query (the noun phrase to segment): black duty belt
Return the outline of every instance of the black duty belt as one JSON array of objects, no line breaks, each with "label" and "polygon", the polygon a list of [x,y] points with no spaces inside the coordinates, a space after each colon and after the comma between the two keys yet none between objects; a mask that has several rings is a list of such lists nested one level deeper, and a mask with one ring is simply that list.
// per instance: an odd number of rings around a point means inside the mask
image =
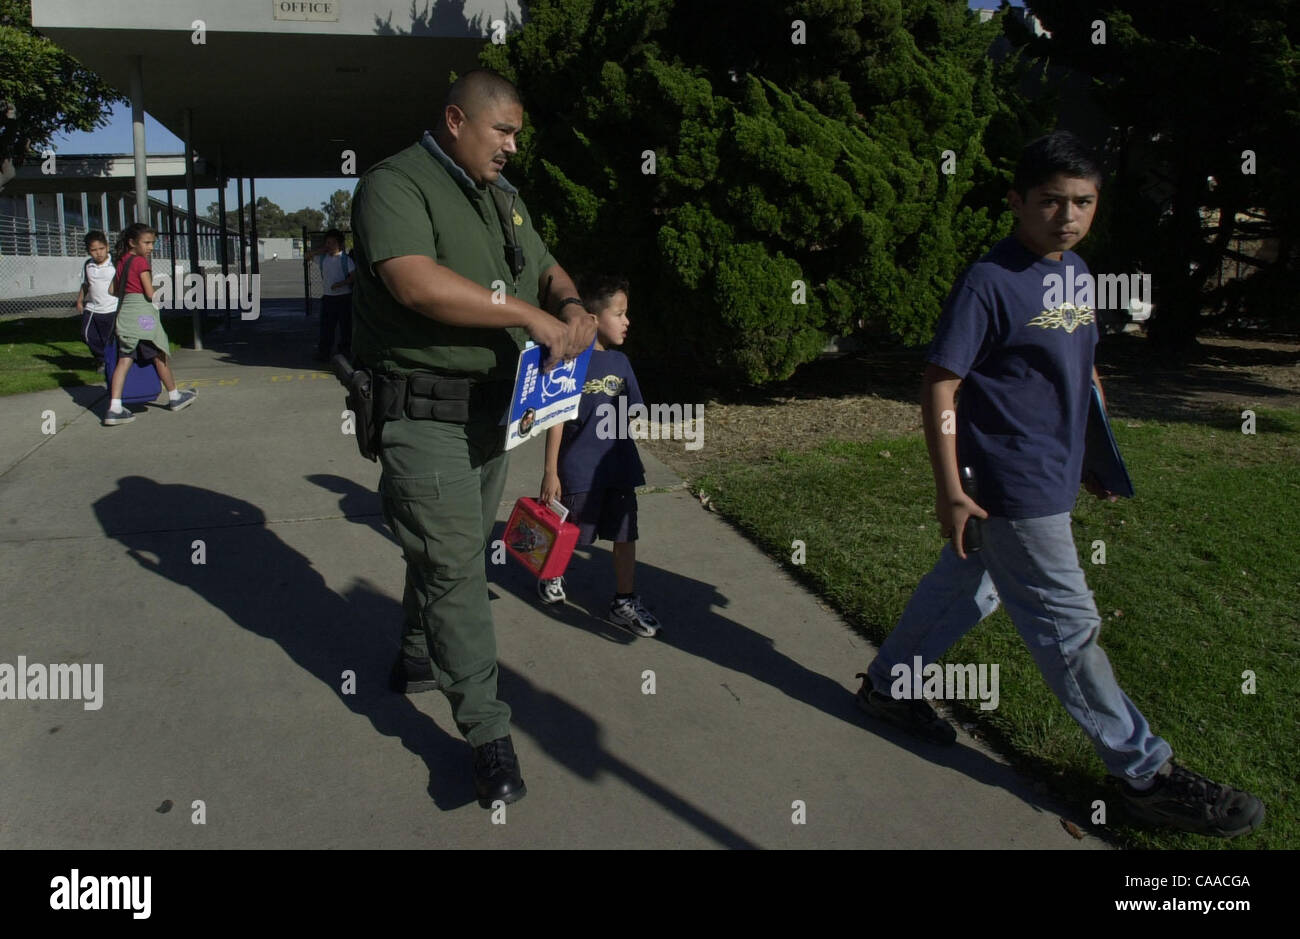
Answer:
[{"label": "black duty belt", "polygon": [[471,412],[487,409],[490,413],[503,412],[509,400],[513,384],[507,381],[484,381],[477,378],[449,376],[417,369],[404,376],[379,374],[375,376],[375,412],[385,420],[396,420],[403,417],[414,420],[433,420],[463,424],[469,421]]},{"label": "black duty belt", "polygon": [[513,383],[506,381],[485,381],[463,376],[448,376],[418,369],[404,376],[373,373],[367,368],[354,368],[345,355],[334,355],[332,362],[334,372],[347,391],[346,404],[353,416],[355,437],[360,454],[366,459],[377,460],[382,450],[382,430],[385,422],[403,419],[428,420],[467,424],[473,412],[496,422],[505,410],[513,392]]}]

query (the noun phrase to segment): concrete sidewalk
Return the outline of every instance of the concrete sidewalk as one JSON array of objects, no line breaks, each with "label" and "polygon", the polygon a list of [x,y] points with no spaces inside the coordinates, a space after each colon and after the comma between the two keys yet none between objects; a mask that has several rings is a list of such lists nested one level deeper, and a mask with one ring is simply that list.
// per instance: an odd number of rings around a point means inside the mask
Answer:
[{"label": "concrete sidewalk", "polygon": [[[608,546],[580,552],[568,572],[570,604],[558,611],[538,607],[533,582],[513,563],[488,567],[500,653],[502,697],[514,708],[514,735],[529,793],[498,825],[473,800],[469,752],[440,693],[400,697],[385,688],[399,633],[403,562],[384,525],[375,488],[379,472],[341,431],[342,388],[308,361],[317,320],[274,316],[208,338],[209,350],[177,352],[173,365],[183,387],[199,387],[199,402],[177,415],[152,405],[131,425],[104,429],[102,389],[68,389],[0,399],[0,663],[101,663],[103,707],[88,711],[79,700],[0,700],[0,848],[355,847],[532,847],[1101,848],[1097,838],[1073,839],[1059,816],[1086,826],[1085,806],[1062,809],[964,732],[956,748],[933,748],[882,727],[856,711],[851,695],[874,650],[728,525],[702,509],[667,468],[644,453],[651,492],[641,497],[638,588],[665,626],[663,639],[635,639],[598,618],[612,591]],[[506,498],[536,493],[542,448],[534,442],[514,452]],[[653,671],[656,694],[643,694],[646,670]],[[41,433],[52,410],[58,433]]]}]

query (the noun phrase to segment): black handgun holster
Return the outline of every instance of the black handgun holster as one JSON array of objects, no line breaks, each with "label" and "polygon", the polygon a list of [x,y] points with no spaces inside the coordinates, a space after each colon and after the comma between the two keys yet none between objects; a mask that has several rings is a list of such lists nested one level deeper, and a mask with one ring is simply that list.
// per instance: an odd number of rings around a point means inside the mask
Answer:
[{"label": "black handgun holster", "polygon": [[471,400],[475,387],[475,380],[463,377],[455,378],[421,370],[402,376],[374,373],[367,369],[354,369],[344,356],[336,355],[333,362],[335,373],[347,390],[346,406],[353,412],[357,443],[362,456],[373,461],[377,460],[382,448],[382,430],[384,422],[404,418],[414,420],[432,420],[463,424],[468,423]]},{"label": "black handgun holster", "polygon": [[347,391],[345,402],[348,409],[352,413],[356,440],[360,454],[371,461],[376,461],[380,452],[383,417],[383,411],[377,410],[377,389],[374,377],[368,369],[354,369],[343,355],[336,355],[332,362],[335,374]]}]

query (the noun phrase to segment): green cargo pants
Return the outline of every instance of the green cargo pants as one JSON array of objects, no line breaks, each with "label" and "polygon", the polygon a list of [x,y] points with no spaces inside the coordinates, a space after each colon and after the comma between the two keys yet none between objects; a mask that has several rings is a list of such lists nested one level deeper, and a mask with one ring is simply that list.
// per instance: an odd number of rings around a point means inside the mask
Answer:
[{"label": "green cargo pants", "polygon": [[428,651],[439,686],[449,700],[457,727],[474,748],[509,733],[510,707],[497,699],[497,652],[487,590],[485,551],[505,484],[508,461],[498,412],[472,413],[468,425],[403,418],[383,425],[380,490],[385,517],[404,553],[406,564],[403,652],[422,657]]}]

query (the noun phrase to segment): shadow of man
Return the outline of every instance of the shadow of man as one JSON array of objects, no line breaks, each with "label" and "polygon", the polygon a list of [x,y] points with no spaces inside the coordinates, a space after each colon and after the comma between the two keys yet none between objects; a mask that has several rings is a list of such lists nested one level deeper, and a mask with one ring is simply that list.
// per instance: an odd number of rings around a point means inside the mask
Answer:
[{"label": "shadow of man", "polygon": [[[424,761],[429,773],[428,791],[440,809],[449,810],[474,801],[468,744],[446,733],[404,697],[387,689],[388,668],[396,652],[396,635],[383,625],[401,622],[400,604],[363,581],[341,596],[328,587],[309,559],[284,543],[267,527],[265,514],[252,503],[206,489],[180,484],[161,484],[139,475],[120,478],[117,489],[92,504],[104,532],[124,545],[129,555],[145,570],[189,588],[244,629],[276,642],[295,663],[329,687],[349,710],[367,718],[379,733],[400,739],[401,744]],[[200,532],[205,543],[205,564],[193,564],[191,544]],[[341,694],[345,669],[356,673],[355,693]],[[238,669],[238,663],[225,663],[225,667]]]},{"label": "shadow of man", "polygon": [[326,490],[339,495],[338,509],[349,522],[368,525],[375,532],[395,545],[397,541],[383,518],[382,498],[374,488],[367,488],[346,477],[333,474],[320,473],[306,476],[306,480]]},{"label": "shadow of man", "polygon": [[[427,764],[430,794],[440,809],[449,810],[476,801],[469,771],[469,747],[460,737],[447,734],[402,695],[393,694],[387,687],[388,667],[396,650],[396,635],[377,636],[375,623],[401,623],[400,603],[363,581],[341,596],[328,587],[309,559],[281,541],[267,526],[265,514],[252,503],[206,489],[180,484],[161,484],[139,475],[120,478],[117,489],[93,503],[96,516],[106,534],[120,542],[143,569],[193,590],[239,626],[277,643],[295,662],[338,694],[345,669],[356,672],[356,693],[339,695],[346,708],[367,718],[379,733],[396,738]],[[590,783],[607,771],[725,846],[754,847],[747,839],[606,750],[600,740],[600,724],[566,700],[538,688],[509,668],[501,665],[501,691],[515,703],[514,723],[563,765]],[[205,543],[205,564],[193,564],[192,541],[200,531]],[[360,498],[359,487],[338,490]],[[160,530],[158,519],[166,519],[167,530]]]},{"label": "shadow of man", "polygon": [[597,782],[603,774],[608,774],[634,789],[723,847],[736,848],[756,848],[760,846],[603,747],[599,723],[558,695],[538,688],[523,675],[502,664],[499,668],[499,687],[503,696],[512,702],[512,724],[529,736],[555,760],[576,775],[591,783]]}]

